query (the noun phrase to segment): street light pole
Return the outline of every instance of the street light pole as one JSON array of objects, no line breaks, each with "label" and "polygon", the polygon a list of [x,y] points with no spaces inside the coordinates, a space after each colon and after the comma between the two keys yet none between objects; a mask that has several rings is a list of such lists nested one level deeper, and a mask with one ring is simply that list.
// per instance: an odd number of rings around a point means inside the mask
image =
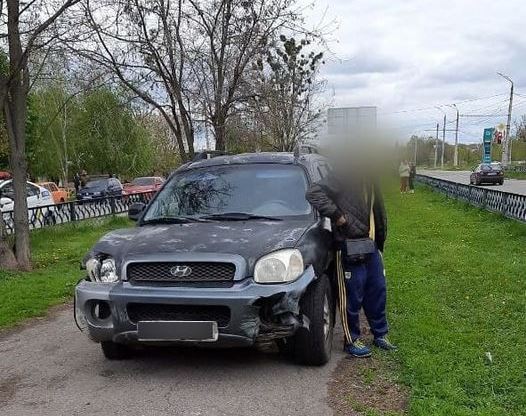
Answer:
[{"label": "street light pole", "polygon": [[457,167],[458,165],[458,142],[459,122],[459,111],[456,105],[454,103],[453,106],[455,108],[456,112],[456,120],[455,137],[454,156],[454,166]]},{"label": "street light pole", "polygon": [[436,128],[436,137],[434,153],[434,168],[438,167],[437,166],[438,149],[439,137],[439,123],[437,123]]},{"label": "street light pole", "polygon": [[442,141],[441,158],[441,168],[443,171],[444,167],[444,161],[445,147],[445,143],[446,125],[446,115],[444,112],[443,131]]},{"label": "street light pole", "polygon": [[[444,164],[445,144],[446,124],[447,120],[446,115],[446,112],[442,110],[439,106],[435,106],[435,108],[442,112],[444,114],[443,125],[442,140],[441,159],[441,169],[444,169]],[[438,133],[437,135],[437,140],[438,138]]]},{"label": "street light pole", "polygon": [[496,73],[506,80],[511,83],[509,104],[507,120],[506,130],[502,148],[502,159],[501,161],[504,166],[508,166],[511,161],[510,146],[510,139],[511,141],[510,135],[511,121],[513,101],[514,87],[514,83],[510,77],[499,72]]}]

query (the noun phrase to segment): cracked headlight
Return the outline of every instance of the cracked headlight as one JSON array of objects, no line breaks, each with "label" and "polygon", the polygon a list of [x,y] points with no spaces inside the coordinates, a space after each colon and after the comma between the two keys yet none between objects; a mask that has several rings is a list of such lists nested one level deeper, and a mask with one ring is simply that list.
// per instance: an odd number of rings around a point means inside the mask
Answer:
[{"label": "cracked headlight", "polygon": [[294,281],[303,273],[304,269],[303,259],[300,251],[296,249],[284,249],[269,254],[262,257],[256,262],[254,272],[254,280],[258,283],[285,283]]},{"label": "cracked headlight", "polygon": [[86,269],[90,280],[96,282],[108,283],[112,283],[116,282],[120,279],[117,274],[115,262],[113,258],[109,257],[104,259],[93,258],[89,259],[86,263]]}]

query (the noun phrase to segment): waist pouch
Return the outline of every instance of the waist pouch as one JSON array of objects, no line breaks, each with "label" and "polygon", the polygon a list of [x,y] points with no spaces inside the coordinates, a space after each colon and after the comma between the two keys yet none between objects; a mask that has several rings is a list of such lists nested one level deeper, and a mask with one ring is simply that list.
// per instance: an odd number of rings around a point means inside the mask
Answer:
[{"label": "waist pouch", "polygon": [[376,250],[376,245],[374,241],[370,238],[360,238],[358,239],[347,239],[345,243],[346,243],[347,256],[350,261],[355,262],[360,261],[364,261],[366,255],[374,253]]}]

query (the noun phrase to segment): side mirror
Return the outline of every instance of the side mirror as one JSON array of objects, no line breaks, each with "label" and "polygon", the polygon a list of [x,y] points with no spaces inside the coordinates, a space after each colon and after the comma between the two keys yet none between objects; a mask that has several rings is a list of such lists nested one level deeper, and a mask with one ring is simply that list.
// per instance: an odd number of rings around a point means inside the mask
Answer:
[{"label": "side mirror", "polygon": [[132,204],[131,204],[128,211],[128,218],[133,221],[138,221],[139,218],[144,210],[146,206],[147,205],[141,202],[136,202]]}]

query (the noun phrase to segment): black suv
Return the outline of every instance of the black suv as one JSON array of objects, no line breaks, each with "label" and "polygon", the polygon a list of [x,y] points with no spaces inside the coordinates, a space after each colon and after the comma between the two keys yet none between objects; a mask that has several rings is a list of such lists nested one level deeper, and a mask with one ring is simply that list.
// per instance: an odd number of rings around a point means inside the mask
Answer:
[{"label": "black suv", "polygon": [[185,344],[229,346],[247,346],[276,342],[282,351],[304,364],[321,365],[330,360],[335,311],[334,256],[329,222],[313,211],[304,196],[310,182],[319,180],[327,168],[327,162],[318,154],[261,153],[216,157],[187,164],[175,171],[148,205],[137,203],[130,207],[129,217],[137,221],[137,227],[110,232],[97,243],[82,262],[88,274],[75,288],[75,318],[80,330],[87,330],[91,339],[101,343],[105,356],[110,359],[124,358],[130,354],[133,344]]}]

